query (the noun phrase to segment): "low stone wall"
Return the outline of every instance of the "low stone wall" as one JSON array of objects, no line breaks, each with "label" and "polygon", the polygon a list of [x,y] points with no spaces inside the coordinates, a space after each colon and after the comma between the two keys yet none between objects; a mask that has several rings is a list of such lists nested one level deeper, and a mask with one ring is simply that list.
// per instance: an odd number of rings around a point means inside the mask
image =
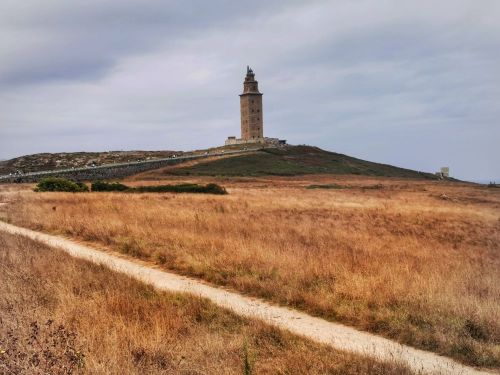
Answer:
[{"label": "low stone wall", "polygon": [[77,181],[101,180],[114,179],[119,179],[149,170],[161,168],[170,165],[178,164],[188,160],[199,159],[209,157],[250,152],[256,150],[239,150],[235,151],[228,151],[224,153],[217,153],[196,155],[184,156],[176,158],[171,158],[128,163],[71,169],[49,171],[29,173],[21,175],[9,176],[0,176],[0,183],[22,183],[37,182],[43,178],[48,177],[62,177]]},{"label": "low stone wall", "polygon": [[228,137],[225,143],[226,146],[233,145],[252,145],[261,144],[269,147],[270,146],[275,146],[284,145],[286,144],[286,140],[281,140],[277,138],[268,138],[268,137],[252,139],[244,139],[232,137]]}]

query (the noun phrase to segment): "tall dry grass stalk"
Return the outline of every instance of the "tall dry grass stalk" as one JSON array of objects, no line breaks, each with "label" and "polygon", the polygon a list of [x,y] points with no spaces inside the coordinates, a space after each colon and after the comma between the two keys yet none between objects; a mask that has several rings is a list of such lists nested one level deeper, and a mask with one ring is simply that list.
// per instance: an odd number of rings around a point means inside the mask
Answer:
[{"label": "tall dry grass stalk", "polygon": [[370,359],[334,351],[268,327],[256,321],[244,320],[206,301],[183,295],[157,292],[152,288],[100,266],[74,259],[58,250],[51,249],[26,239],[0,233],[0,350],[0,374],[7,374],[228,374],[248,373],[259,374],[411,374],[406,369],[395,364],[382,364]]},{"label": "tall dry grass stalk", "polygon": [[[470,364],[500,367],[500,218],[500,195],[495,189],[477,188],[469,185],[354,178],[301,177],[292,180],[280,178],[224,180],[231,194],[223,197],[161,194],[37,194],[26,191],[20,193],[10,192],[12,203],[2,208],[4,217],[15,224],[96,243],[139,258],[150,260],[177,272],[194,276],[250,294],[262,297],[392,338],[407,344],[448,355]],[[333,183],[351,187],[343,190],[304,189],[309,183]]]}]

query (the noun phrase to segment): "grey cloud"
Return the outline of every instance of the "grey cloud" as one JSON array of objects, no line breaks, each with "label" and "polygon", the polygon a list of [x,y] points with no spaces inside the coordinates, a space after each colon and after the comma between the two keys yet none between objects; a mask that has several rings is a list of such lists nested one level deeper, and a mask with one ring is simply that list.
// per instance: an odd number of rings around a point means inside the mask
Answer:
[{"label": "grey cloud", "polygon": [[[145,3],[131,0],[106,2],[94,1],[58,1],[27,1],[20,5],[14,2],[4,4],[4,11],[0,17],[0,27],[12,47],[0,51],[0,57],[3,62],[0,72],[0,85],[15,86],[23,84],[36,84],[54,80],[96,80],[105,75],[120,59],[130,55],[140,54],[158,48],[169,48],[201,30],[229,27],[247,14],[247,9],[237,5],[235,1],[220,0],[216,3],[201,1],[176,2],[155,0]],[[256,18],[262,12],[274,9],[278,4],[270,1],[266,7],[263,2],[257,2],[251,6],[252,13]]]}]

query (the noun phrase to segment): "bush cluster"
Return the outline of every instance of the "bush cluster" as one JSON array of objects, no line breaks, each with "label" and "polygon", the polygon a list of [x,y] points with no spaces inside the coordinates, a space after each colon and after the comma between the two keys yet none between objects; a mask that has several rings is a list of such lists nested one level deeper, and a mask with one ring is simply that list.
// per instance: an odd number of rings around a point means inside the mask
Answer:
[{"label": "bush cluster", "polygon": [[[148,193],[161,193],[165,192],[180,193],[201,193],[222,195],[227,193],[226,189],[216,184],[212,183],[206,185],[192,184],[165,185],[132,187],[116,182],[96,181],[91,184],[91,191],[96,192],[125,192]],[[53,177],[49,177],[40,181],[34,191],[41,192],[51,191],[58,192],[86,192],[90,190],[84,183],[76,182],[63,178]]]},{"label": "bush cluster", "polygon": [[83,183],[79,182],[75,182],[64,178],[54,177],[48,177],[41,180],[37,185],[35,189],[36,192],[88,192],[89,188]]},{"label": "bush cluster", "polygon": [[165,192],[180,193],[198,193],[217,194],[221,195],[223,194],[228,194],[225,188],[213,183],[205,185],[191,184],[164,185],[131,187],[117,182],[111,183],[102,181],[98,181],[91,184],[91,190],[97,192],[109,192],[113,191],[124,192],[151,193],[161,193]]},{"label": "bush cluster", "polygon": [[134,189],[134,191],[141,192],[163,192],[186,193],[196,193],[219,194],[219,195],[228,194],[225,188],[213,183],[211,183],[206,185],[190,184],[165,185],[149,186],[141,186]]},{"label": "bush cluster", "polygon": [[107,192],[114,191],[127,191],[131,188],[123,184],[116,182],[111,183],[102,181],[96,181],[91,184],[91,190],[94,191],[103,191]]}]

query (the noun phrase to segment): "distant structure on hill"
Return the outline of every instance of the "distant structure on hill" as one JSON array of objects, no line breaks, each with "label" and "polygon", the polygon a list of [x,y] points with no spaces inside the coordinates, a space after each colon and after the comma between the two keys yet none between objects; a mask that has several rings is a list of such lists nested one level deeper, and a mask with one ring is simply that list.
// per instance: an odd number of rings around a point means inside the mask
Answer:
[{"label": "distant structure on hill", "polygon": [[225,143],[227,145],[255,143],[270,144],[286,144],[286,141],[275,138],[268,138],[264,137],[263,120],[263,113],[262,98],[263,94],[259,92],[258,85],[258,81],[255,80],[255,75],[252,69],[247,65],[247,73],[243,84],[244,86],[243,93],[239,95],[240,99],[241,129],[241,138],[237,138],[234,136],[229,136]]},{"label": "distant structure on hill", "polygon": [[435,173],[439,178],[449,178],[450,174],[449,173],[449,167],[442,167],[440,171]]}]

